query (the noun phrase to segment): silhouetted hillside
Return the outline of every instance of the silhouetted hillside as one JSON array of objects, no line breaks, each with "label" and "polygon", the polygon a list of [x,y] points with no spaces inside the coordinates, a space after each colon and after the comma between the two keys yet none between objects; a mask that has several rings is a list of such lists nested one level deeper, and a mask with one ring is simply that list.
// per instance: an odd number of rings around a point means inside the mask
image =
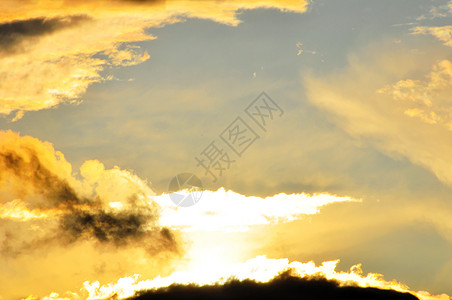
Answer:
[{"label": "silhouetted hillside", "polygon": [[287,273],[279,276],[273,280],[267,283],[259,283],[250,280],[242,281],[232,280],[223,285],[200,286],[190,285],[174,285],[154,291],[144,291],[129,299],[137,300],[160,299],[181,299],[185,300],[220,299],[288,299],[319,300],[326,299],[331,300],[335,299],[360,300],[384,299],[399,300],[415,300],[419,298],[407,293],[402,293],[391,290],[385,290],[374,288],[363,288],[355,286],[340,287],[338,282],[317,277],[310,279],[294,277]]}]

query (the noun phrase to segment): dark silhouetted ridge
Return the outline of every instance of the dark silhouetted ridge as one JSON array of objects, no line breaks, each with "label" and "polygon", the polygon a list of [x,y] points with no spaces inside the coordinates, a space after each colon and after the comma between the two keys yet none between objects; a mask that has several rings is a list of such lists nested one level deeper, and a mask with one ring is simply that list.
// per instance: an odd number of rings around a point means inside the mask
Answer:
[{"label": "dark silhouetted ridge", "polygon": [[356,286],[340,286],[338,282],[320,277],[306,278],[295,277],[286,273],[279,276],[267,283],[260,283],[250,280],[241,281],[235,280],[231,280],[223,285],[195,286],[197,285],[174,285],[156,290],[152,291],[143,291],[138,293],[128,300],[173,299],[193,300],[214,299],[245,299],[249,300],[256,299],[287,299],[320,300],[324,299],[333,300],[339,299],[358,300],[388,299],[395,300],[414,300],[419,299],[410,293],[402,293],[392,290],[385,290],[374,288],[363,288]]}]

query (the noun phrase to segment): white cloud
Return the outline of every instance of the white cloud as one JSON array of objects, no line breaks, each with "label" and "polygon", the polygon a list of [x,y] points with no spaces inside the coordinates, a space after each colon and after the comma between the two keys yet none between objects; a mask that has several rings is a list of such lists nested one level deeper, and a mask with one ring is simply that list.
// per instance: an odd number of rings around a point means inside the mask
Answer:
[{"label": "white cloud", "polygon": [[177,206],[171,202],[169,195],[165,194],[153,198],[162,208],[162,214],[160,220],[160,225],[188,231],[238,231],[247,230],[252,226],[289,222],[294,221],[300,218],[304,215],[311,215],[319,213],[321,207],[334,203],[345,202],[355,202],[360,200],[355,200],[349,197],[342,197],[325,194],[312,195],[302,194],[286,194],[282,193],[264,198],[252,196],[242,195],[222,188],[216,191],[204,191],[201,200],[191,207],[183,208]]}]

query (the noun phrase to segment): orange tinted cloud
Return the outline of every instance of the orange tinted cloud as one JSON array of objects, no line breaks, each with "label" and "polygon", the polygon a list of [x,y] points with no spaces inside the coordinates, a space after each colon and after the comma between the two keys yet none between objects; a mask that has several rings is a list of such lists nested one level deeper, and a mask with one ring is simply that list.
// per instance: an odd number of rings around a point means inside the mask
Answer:
[{"label": "orange tinted cloud", "polygon": [[341,71],[322,78],[311,76],[305,78],[309,101],[334,116],[336,123],[353,137],[366,141],[385,153],[395,157],[405,156],[413,163],[429,169],[444,183],[452,185],[452,161],[449,150],[452,145],[450,141],[451,101],[450,95],[452,88],[450,62],[440,49],[424,46],[421,51],[407,49],[403,47],[382,42],[380,46],[370,45],[354,55],[350,55],[349,66]]},{"label": "orange tinted cloud", "polygon": [[[101,244],[123,246],[131,242],[135,245],[141,245],[152,253],[164,250],[176,250],[177,244],[172,232],[167,228],[158,226],[159,206],[147,200],[153,193],[146,183],[131,173],[117,168],[106,170],[99,161],[86,161],[81,168],[82,181],[72,176],[72,167],[65,159],[62,153],[54,150],[52,145],[28,136],[22,137],[10,131],[0,131],[0,221],[7,221],[0,232],[2,239],[0,254],[15,256],[23,252],[28,252],[39,246],[55,241],[65,244],[72,244],[79,241],[93,241]],[[39,229],[40,235],[20,234],[24,232],[9,229],[17,225],[17,221],[26,222],[23,227],[27,230]],[[36,219],[41,222],[27,223]]]},{"label": "orange tinted cloud", "polygon": [[233,26],[240,23],[236,16],[238,9],[270,8],[298,12],[305,12],[309,1],[281,1],[271,0],[251,1],[133,1],[120,0],[74,1],[53,0],[41,1],[23,1],[7,0],[0,3],[0,41],[2,41],[0,61],[0,114],[8,115],[15,112],[14,122],[20,119],[25,111],[34,111],[53,107],[63,102],[74,102],[81,97],[90,84],[104,80],[99,72],[110,66],[126,66],[140,63],[150,58],[150,54],[136,47],[124,46],[126,44],[155,38],[145,32],[146,28],[161,26],[180,21],[184,18],[203,18]]},{"label": "orange tinted cloud", "polygon": [[[43,272],[43,278],[53,277],[55,270],[61,267],[56,262],[68,253],[86,262],[96,261],[100,254],[86,246],[96,246],[102,250],[115,249],[115,253],[123,253],[107,260],[138,271],[131,262],[122,262],[122,254],[130,256],[130,251],[140,249],[144,251],[132,259],[145,265],[139,272],[148,268],[147,254],[171,254],[162,265],[168,264],[177,250],[188,247],[191,232],[179,233],[176,229],[182,228],[187,229],[234,231],[244,227],[294,221],[304,215],[318,214],[320,208],[332,203],[354,201],[348,197],[338,197],[325,194],[311,196],[303,194],[281,194],[266,198],[244,196],[230,191],[207,192],[199,205],[184,211],[172,206],[168,195],[156,196],[147,183],[132,173],[115,167],[107,170],[100,161],[88,160],[82,164],[78,175],[74,175],[72,167],[61,152],[55,150],[52,144],[29,136],[22,136],[11,131],[0,131],[0,221],[2,225],[0,232],[0,254],[19,265],[40,251],[59,254],[48,259],[53,268]],[[34,284],[33,277],[15,276],[5,272],[2,279],[9,284],[2,286],[0,292],[8,296],[23,292],[18,286],[26,285],[39,293],[39,288],[60,287],[51,280]],[[195,246],[194,251],[185,251],[186,258],[196,264],[207,259]],[[65,261],[62,266],[69,267],[81,277],[90,275],[92,265],[83,270],[75,263]],[[27,263],[29,270],[40,267],[45,259],[39,258]],[[64,277],[72,284],[83,281],[75,281],[68,272]],[[57,294],[51,294],[48,299],[61,299]],[[180,237],[187,238],[182,245]],[[79,253],[79,247],[88,252]],[[64,244],[64,249],[55,243]],[[227,255],[221,255],[223,261]]]},{"label": "orange tinted cloud", "polygon": [[412,28],[413,34],[429,34],[435,37],[439,40],[445,45],[450,46],[452,47],[452,26],[434,26],[430,27],[421,26],[419,27]]},{"label": "orange tinted cloud", "polygon": [[442,60],[433,66],[432,71],[426,76],[426,80],[417,80],[409,79],[401,80],[394,84],[390,85],[378,90],[378,93],[385,93],[391,95],[394,100],[403,102],[406,107],[405,114],[411,117],[418,117],[423,121],[430,124],[440,124],[452,131],[452,110],[450,100],[450,96],[452,93],[452,62],[448,60]]}]

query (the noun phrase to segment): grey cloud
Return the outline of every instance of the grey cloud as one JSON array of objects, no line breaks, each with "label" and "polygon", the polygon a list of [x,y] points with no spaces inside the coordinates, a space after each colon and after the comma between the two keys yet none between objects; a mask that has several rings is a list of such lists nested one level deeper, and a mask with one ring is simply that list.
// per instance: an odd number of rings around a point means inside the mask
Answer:
[{"label": "grey cloud", "polygon": [[0,50],[6,52],[13,52],[17,51],[17,46],[25,39],[35,38],[49,34],[62,29],[78,25],[91,19],[87,16],[81,15],[76,16],[69,16],[52,18],[48,19],[43,17],[23,20],[17,20],[10,22],[0,24]]}]

